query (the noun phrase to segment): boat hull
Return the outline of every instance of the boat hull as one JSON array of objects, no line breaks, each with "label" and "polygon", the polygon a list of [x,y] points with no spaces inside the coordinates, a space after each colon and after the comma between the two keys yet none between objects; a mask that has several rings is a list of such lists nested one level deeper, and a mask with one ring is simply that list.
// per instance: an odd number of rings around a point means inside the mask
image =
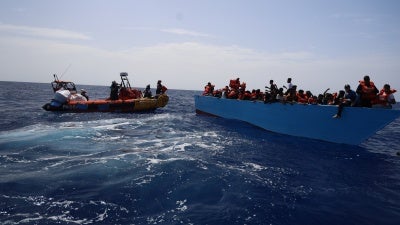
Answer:
[{"label": "boat hull", "polygon": [[267,130],[288,135],[297,136],[321,140],[330,142],[354,145],[358,145],[400,116],[400,110],[378,109],[372,108],[350,107],[344,108],[341,119],[333,118],[337,111],[337,106],[296,104],[290,104],[274,103],[270,104],[259,101],[250,101],[231,99],[226,99],[207,96],[197,96],[195,98],[195,107],[197,113],[204,113],[224,118],[244,121]]},{"label": "boat hull", "polygon": [[128,112],[138,112],[151,111],[156,109],[167,105],[169,98],[167,95],[163,94],[155,98],[145,98],[122,100],[95,100],[85,101],[69,102],[65,104],[60,104],[53,101],[44,105],[43,108],[47,111],[75,112]]}]

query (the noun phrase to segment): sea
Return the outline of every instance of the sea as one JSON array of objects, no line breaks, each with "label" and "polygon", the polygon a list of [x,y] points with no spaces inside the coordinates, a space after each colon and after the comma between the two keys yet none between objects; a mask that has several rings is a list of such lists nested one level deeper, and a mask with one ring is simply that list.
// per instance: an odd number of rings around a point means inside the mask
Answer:
[{"label": "sea", "polygon": [[[41,107],[53,98],[50,83],[0,82],[0,224],[207,224],[211,225],[232,224],[264,224],[269,225],[292,224],[361,224],[365,225],[400,224],[400,158],[397,154],[400,149],[400,119],[396,120],[360,146],[351,146],[289,136],[266,131],[243,122],[195,114],[194,97],[200,91],[178,90],[167,90],[170,100],[167,106],[148,113],[71,113],[47,112]],[[109,86],[77,85],[79,89],[84,88],[92,99],[109,97]]]}]

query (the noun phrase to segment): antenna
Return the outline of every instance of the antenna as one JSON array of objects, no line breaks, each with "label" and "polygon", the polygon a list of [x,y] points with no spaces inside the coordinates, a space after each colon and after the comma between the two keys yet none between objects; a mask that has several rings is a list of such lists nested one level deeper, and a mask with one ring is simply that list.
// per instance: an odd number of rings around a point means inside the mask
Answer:
[{"label": "antenna", "polygon": [[60,78],[61,79],[67,71],[68,71],[72,64],[70,63],[68,66],[61,75]]}]

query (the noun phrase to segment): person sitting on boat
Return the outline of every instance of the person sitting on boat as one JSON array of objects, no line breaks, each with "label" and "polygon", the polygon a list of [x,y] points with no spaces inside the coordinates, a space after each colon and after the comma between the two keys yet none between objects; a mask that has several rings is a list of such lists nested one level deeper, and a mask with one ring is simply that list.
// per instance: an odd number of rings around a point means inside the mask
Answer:
[{"label": "person sitting on boat", "polygon": [[152,93],[150,88],[150,84],[149,83],[146,87],[146,89],[142,92],[144,93],[143,96],[145,98],[152,98]]},{"label": "person sitting on boat", "polygon": [[307,90],[305,95],[306,95],[308,102],[306,103],[311,104],[317,104],[317,97],[313,95],[311,91]]},{"label": "person sitting on boat", "polygon": [[395,89],[391,89],[390,85],[389,84],[385,84],[379,93],[377,98],[373,104],[374,104],[373,107],[380,107],[391,108],[393,104],[397,104],[396,103],[393,93],[397,92],[396,91]]},{"label": "person sitting on boat", "polygon": [[162,81],[160,80],[158,80],[157,84],[156,95],[164,94],[167,90],[167,87],[161,84]]},{"label": "person sitting on boat", "polygon": [[222,93],[221,98],[228,98],[228,95],[230,92],[229,86],[224,86],[226,87],[222,89]]},{"label": "person sitting on boat", "polygon": [[326,93],[324,99],[324,104],[327,105],[334,105],[335,103],[335,99],[337,95],[337,92],[333,92],[335,93]]},{"label": "person sitting on boat", "polygon": [[301,89],[297,92],[296,97],[297,95],[297,102],[299,103],[306,104],[308,103],[308,99],[307,95],[303,92],[305,91]]},{"label": "person sitting on boat", "polygon": [[213,93],[215,85],[212,85],[211,82],[207,82],[209,83],[204,87],[204,90],[203,95],[207,95],[209,96],[213,95]]},{"label": "person sitting on boat", "polygon": [[118,94],[120,86],[119,85],[116,81],[113,81],[110,87],[111,91],[110,89],[110,100],[118,100]]},{"label": "person sitting on boat", "polygon": [[370,81],[370,78],[367,74],[363,79],[362,81],[359,81],[359,84],[357,88],[356,93],[359,95],[360,99],[359,105],[362,107],[372,107],[372,103],[376,100],[377,95],[379,92],[378,90],[372,81]]},{"label": "person sitting on boat", "polygon": [[275,85],[273,80],[270,80],[270,86],[265,86],[266,90],[266,93],[268,88],[269,90],[269,99],[266,99],[267,102],[274,102],[276,101],[276,97],[278,93],[278,88],[276,84]]},{"label": "person sitting on boat", "polygon": [[333,118],[340,118],[344,107],[353,107],[357,105],[358,97],[356,92],[352,90],[349,84],[344,85],[345,93],[339,105],[338,104],[338,109],[337,114],[334,115]]},{"label": "person sitting on boat", "polygon": [[282,103],[283,103],[285,98],[283,90],[283,88],[279,88],[278,91],[276,98],[276,101],[278,101]]},{"label": "person sitting on boat", "polygon": [[254,90],[256,89],[253,89],[251,95],[251,100],[255,101],[256,100],[262,100],[262,94],[260,89]]},{"label": "person sitting on boat", "polygon": [[292,87],[287,90],[289,91],[285,96],[285,102],[291,102],[289,103],[296,102],[297,102],[297,87],[298,86],[294,85]]},{"label": "person sitting on boat", "polygon": [[239,78],[235,79],[237,80],[230,80],[230,82],[229,87],[230,87],[229,91],[227,95],[227,98],[232,99],[237,99],[239,96],[240,90],[239,92],[240,84]]},{"label": "person sitting on boat", "polygon": [[87,90],[81,89],[80,92],[81,95],[87,99],[85,100],[89,100],[89,97],[86,91]]},{"label": "person sitting on boat", "polygon": [[335,96],[334,97],[332,104],[333,105],[338,105],[342,103],[340,102],[342,102],[345,95],[345,91],[344,90],[340,90],[338,94]]},{"label": "person sitting on boat", "polygon": [[252,95],[250,91],[246,90],[247,91],[241,90],[239,96],[239,98],[237,99],[244,100],[251,100]]}]

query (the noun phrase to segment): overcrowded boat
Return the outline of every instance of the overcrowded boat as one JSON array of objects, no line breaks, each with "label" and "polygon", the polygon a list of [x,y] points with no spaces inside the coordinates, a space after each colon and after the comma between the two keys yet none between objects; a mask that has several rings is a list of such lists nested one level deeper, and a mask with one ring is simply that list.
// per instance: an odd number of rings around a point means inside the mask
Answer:
[{"label": "overcrowded boat", "polygon": [[83,89],[79,94],[75,85],[72,81],[63,81],[58,79],[57,75],[54,75],[54,80],[51,84],[54,92],[54,97],[50,102],[45,104],[42,108],[47,111],[74,112],[125,112],[130,113],[137,112],[152,111],[158,108],[165,107],[169,101],[169,97],[166,93],[167,88],[161,84],[159,80],[160,91],[158,88],[155,96],[146,96],[145,98],[140,90],[132,88],[129,82],[127,73],[124,72],[120,73],[121,83],[113,82],[110,88],[110,97],[106,99],[101,99],[89,100]]},{"label": "overcrowded boat", "polygon": [[278,133],[326,141],[330,142],[354,145],[359,145],[380,130],[396,119],[400,116],[400,110],[397,108],[390,109],[382,107],[377,108],[359,107],[346,107],[340,118],[337,119],[338,105],[331,105],[313,104],[293,102],[287,103],[278,101],[268,102],[261,100],[244,100],[236,98],[229,98],[223,95],[204,94],[194,96],[196,113],[205,114],[230,119],[243,121],[270,131]]}]

